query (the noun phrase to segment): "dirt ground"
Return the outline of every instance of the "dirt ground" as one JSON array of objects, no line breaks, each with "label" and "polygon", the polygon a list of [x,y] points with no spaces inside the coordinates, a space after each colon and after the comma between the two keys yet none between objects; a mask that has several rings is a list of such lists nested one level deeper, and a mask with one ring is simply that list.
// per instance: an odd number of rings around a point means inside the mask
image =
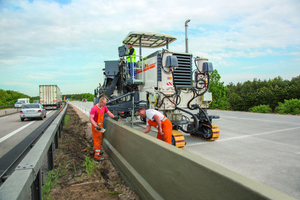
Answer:
[{"label": "dirt ground", "polygon": [[[124,181],[120,178],[118,173],[110,161],[108,156],[105,152],[102,156],[106,159],[100,163],[93,161],[93,146],[91,136],[91,127],[87,117],[76,108],[68,105],[67,113],[70,117],[68,123],[64,125],[61,137],[59,141],[59,149],[54,150],[55,167],[54,172],[60,171],[63,175],[58,178],[56,187],[52,189],[49,195],[50,199],[86,199],[90,200],[97,199],[109,200],[122,199],[129,199],[133,200],[140,199],[137,194],[124,184]],[[84,164],[87,154],[91,159],[92,161],[97,167],[90,176],[87,175]]]}]

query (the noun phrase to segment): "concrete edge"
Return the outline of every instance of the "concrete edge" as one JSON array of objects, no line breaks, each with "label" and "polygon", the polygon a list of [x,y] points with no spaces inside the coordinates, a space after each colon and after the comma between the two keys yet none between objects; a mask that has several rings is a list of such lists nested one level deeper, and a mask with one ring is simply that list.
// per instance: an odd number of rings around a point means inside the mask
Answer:
[{"label": "concrete edge", "polygon": [[[174,163],[167,163],[162,160],[159,167],[162,168],[168,167],[168,174],[178,174],[178,170],[172,171],[173,170],[170,166],[177,166],[176,168],[186,169],[190,166],[178,166],[187,164],[193,166],[192,170],[183,175],[191,178],[196,177],[200,180],[204,180],[206,181],[203,185],[209,188],[209,184],[214,186],[207,191],[213,191],[217,189],[218,193],[211,196],[210,195],[202,196],[203,199],[219,198],[222,199],[230,197],[237,199],[250,199],[248,197],[262,199],[293,199],[293,198],[270,187],[243,176],[193,154],[170,145],[163,142],[125,125],[118,123],[114,120],[108,119],[107,124],[107,134],[105,134],[105,143],[104,147],[125,178],[133,187],[143,199],[159,199],[167,196],[156,190],[157,186],[153,185],[155,179],[165,181],[168,177],[163,177],[163,174],[158,175],[158,177],[144,177],[141,171],[135,168],[135,165],[145,169],[149,168],[146,160],[139,160],[138,166],[136,163],[131,163],[134,159],[127,160],[124,155],[129,154],[132,156],[138,156],[142,151],[159,148],[161,154],[167,154],[172,157],[173,156]],[[194,186],[189,183],[190,180],[175,181],[174,177],[169,177],[175,189],[176,183],[178,188],[182,188],[181,185],[186,184],[192,187]],[[141,145],[138,153],[136,150],[127,140],[134,143],[134,145]],[[187,191],[180,191],[184,193],[190,193],[194,191],[187,187]],[[194,174],[196,169],[200,170],[202,174]],[[196,197],[200,193],[196,193],[190,196]],[[158,167],[154,163],[153,168]],[[126,136],[121,136],[126,132]],[[123,142],[117,141],[119,140],[123,140]],[[180,163],[176,161],[180,159]],[[201,184],[199,180],[199,187]]]}]

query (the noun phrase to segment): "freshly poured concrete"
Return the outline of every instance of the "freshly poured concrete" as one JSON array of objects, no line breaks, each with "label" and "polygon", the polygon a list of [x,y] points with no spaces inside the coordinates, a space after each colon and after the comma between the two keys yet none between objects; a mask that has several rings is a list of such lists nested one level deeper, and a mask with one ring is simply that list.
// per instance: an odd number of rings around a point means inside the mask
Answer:
[{"label": "freshly poured concrete", "polygon": [[245,177],[195,155],[172,146],[146,134],[110,119],[107,120],[105,137],[103,145],[124,177],[143,199],[291,199],[293,198],[272,188]]}]

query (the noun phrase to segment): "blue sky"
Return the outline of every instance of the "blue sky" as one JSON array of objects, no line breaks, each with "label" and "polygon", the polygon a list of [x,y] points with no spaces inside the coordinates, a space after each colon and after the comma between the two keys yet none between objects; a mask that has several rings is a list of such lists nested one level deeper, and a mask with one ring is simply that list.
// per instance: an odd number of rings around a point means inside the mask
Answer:
[{"label": "blue sky", "polygon": [[[188,30],[189,42],[189,52],[195,56],[206,57],[218,71],[225,86],[230,82],[237,83],[255,79],[267,80],[280,76],[284,79],[289,79],[300,75],[300,0],[247,0],[243,1],[235,0],[187,0],[183,1],[175,0],[141,0],[137,1],[105,0],[5,0],[0,0],[0,89],[17,91],[32,96],[39,96],[38,85],[47,84],[54,84],[59,86],[63,94],[90,93],[104,80],[102,69],[104,68],[104,60],[118,60],[118,48],[128,33],[132,31],[157,32],[169,34],[176,36],[178,40],[169,45],[170,51],[185,52],[185,32],[184,23],[187,19],[191,19]],[[156,50],[150,49],[143,50],[143,57]]]}]

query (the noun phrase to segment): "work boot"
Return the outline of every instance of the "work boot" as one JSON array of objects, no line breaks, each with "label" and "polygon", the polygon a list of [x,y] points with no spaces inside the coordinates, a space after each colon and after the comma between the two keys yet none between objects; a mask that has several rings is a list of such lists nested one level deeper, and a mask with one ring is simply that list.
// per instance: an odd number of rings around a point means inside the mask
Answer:
[{"label": "work boot", "polygon": [[[103,155],[104,153],[105,152],[100,152],[100,155]],[[93,153],[93,157],[95,155],[94,151]]]},{"label": "work boot", "polygon": [[102,158],[96,159],[94,157],[94,161],[99,162],[105,160],[105,158]]}]

